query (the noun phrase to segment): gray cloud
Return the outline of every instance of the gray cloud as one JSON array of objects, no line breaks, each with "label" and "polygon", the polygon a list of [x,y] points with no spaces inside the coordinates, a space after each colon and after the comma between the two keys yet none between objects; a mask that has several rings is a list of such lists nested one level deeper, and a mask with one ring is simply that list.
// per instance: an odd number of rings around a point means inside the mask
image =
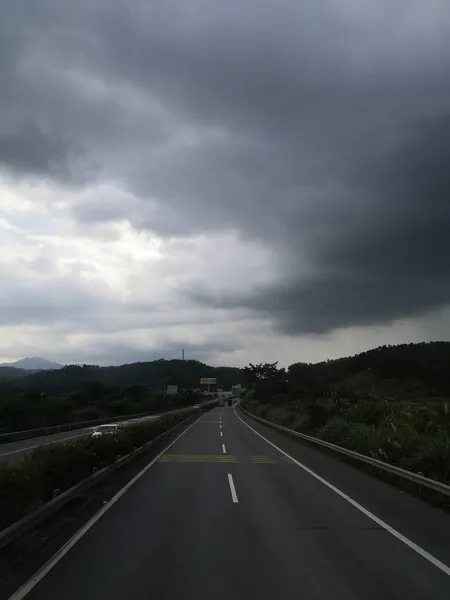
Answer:
[{"label": "gray cloud", "polygon": [[[167,360],[180,359],[183,347],[185,351],[185,358],[189,360],[198,360],[202,362],[211,362],[218,353],[237,349],[235,345],[232,346],[229,342],[221,342],[217,345],[212,343],[197,344],[184,344],[181,339],[179,343],[163,344],[157,347],[137,347],[131,343],[115,343],[110,341],[102,343],[96,343],[94,347],[87,349],[82,360],[89,364],[110,365],[117,365],[156,360],[163,358]],[[78,356],[72,351],[61,350],[57,355],[59,360],[67,364],[79,362]]]},{"label": "gray cloud", "polygon": [[75,148],[68,147],[60,137],[43,132],[31,121],[12,124],[10,122],[10,131],[3,130],[0,135],[0,163],[10,168],[13,174],[24,174],[64,181],[70,181],[74,175],[70,170],[71,154],[74,161],[78,157],[82,158],[82,151],[75,152]]},{"label": "gray cloud", "polygon": [[[74,216],[85,224],[127,216],[137,228],[152,229],[163,235],[183,235],[232,228],[272,249],[280,265],[276,282],[220,298],[200,282],[193,282],[187,293],[194,301],[220,308],[242,307],[273,317],[284,333],[322,332],[357,324],[383,323],[450,303],[447,257],[450,252],[450,183],[447,164],[450,158],[450,7],[443,1],[427,9],[421,1],[367,2],[362,10],[344,1],[337,10],[330,2],[263,2],[212,2],[201,9],[196,2],[82,2],[75,4],[46,0],[37,11],[22,12],[24,3],[15,2],[13,24],[0,68],[21,100],[12,104],[4,92],[0,97],[0,132],[5,132],[7,120],[26,116],[32,124],[0,137],[0,162],[14,171],[59,177],[63,171],[48,166],[66,164],[68,148],[83,147],[85,165],[96,165],[95,178],[118,183],[137,198],[131,207],[118,196],[100,207],[95,197],[74,209]],[[79,174],[80,186],[88,180]]]},{"label": "gray cloud", "polygon": [[[3,267],[0,271],[2,286],[0,293],[0,326],[13,325],[42,325],[50,323],[54,326],[70,322],[76,326],[91,318],[95,319],[92,312],[101,310],[98,296],[90,292],[77,278],[65,277],[55,277],[49,281],[36,282],[14,273]],[[20,269],[20,263],[15,263],[15,270]],[[36,265],[36,272],[40,266]]]},{"label": "gray cloud", "polygon": [[[349,193],[353,194],[356,202],[341,205],[339,219],[333,224],[326,225],[323,231],[315,230],[310,239],[309,259],[313,268],[309,274],[290,275],[285,281],[250,291],[242,295],[215,296],[206,289],[198,288],[190,293],[192,297],[211,306],[220,306],[230,308],[245,307],[275,316],[286,333],[322,333],[335,328],[356,325],[380,324],[445,305],[450,302],[450,286],[448,260],[450,252],[450,179],[447,161],[450,156],[450,117],[422,119],[412,127],[410,137],[385,155],[354,166],[349,175]],[[294,256],[301,253],[301,240],[287,239],[285,249]]]}]

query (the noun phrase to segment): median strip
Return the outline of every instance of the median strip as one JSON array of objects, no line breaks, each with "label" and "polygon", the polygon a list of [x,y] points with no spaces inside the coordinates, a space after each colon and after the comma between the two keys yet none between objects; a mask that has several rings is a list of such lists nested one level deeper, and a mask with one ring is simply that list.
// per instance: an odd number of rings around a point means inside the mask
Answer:
[{"label": "median strip", "polygon": [[52,445],[36,449],[32,454],[19,463],[0,463],[0,527],[6,528],[0,532],[0,547],[9,542],[18,531],[35,524],[68,501],[73,491],[79,491],[80,486],[89,485],[155,443],[161,437],[197,412],[184,410],[153,421],[126,428],[116,436],[104,435],[97,439],[89,437],[72,441],[64,445]]}]

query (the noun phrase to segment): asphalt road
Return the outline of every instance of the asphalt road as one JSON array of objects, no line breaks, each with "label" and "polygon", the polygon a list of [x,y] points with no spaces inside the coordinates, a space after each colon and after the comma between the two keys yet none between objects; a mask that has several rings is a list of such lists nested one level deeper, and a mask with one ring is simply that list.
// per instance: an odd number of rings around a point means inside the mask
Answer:
[{"label": "asphalt road", "polygon": [[[22,460],[27,453],[39,447],[55,443],[62,443],[85,436],[90,435],[95,427],[90,427],[43,436],[0,445],[0,461],[9,462]],[[128,426],[137,422],[158,418],[159,415],[138,418],[123,422],[123,425]]]},{"label": "asphalt road", "polygon": [[[334,480],[332,488],[295,462],[304,456],[306,461],[314,460],[308,449],[296,443],[292,460],[245,425],[231,407],[219,407],[204,415],[179,438],[119,497],[114,499],[32,580],[11,598],[33,600],[145,600],[149,599],[238,600],[245,599],[272,600],[448,600],[450,596],[450,569],[440,562],[448,553],[450,524],[448,516],[323,454],[320,459]],[[379,504],[381,515],[370,516],[375,507],[361,508],[359,502],[371,485],[379,486],[367,498],[368,504]],[[401,512],[401,531],[388,532],[390,518],[397,522]],[[345,495],[352,485],[357,499]],[[276,440],[276,434],[264,431],[270,440]],[[428,540],[428,547],[413,545]],[[340,490],[336,480],[340,477],[344,489]],[[425,525],[428,538],[419,532]]]}]

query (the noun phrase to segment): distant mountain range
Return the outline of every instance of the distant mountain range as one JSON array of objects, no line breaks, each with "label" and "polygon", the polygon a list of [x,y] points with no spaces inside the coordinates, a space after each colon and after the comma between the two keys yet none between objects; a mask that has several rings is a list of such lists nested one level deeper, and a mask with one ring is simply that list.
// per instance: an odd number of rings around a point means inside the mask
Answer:
[{"label": "distant mountain range", "polygon": [[10,367],[27,370],[54,370],[64,368],[61,364],[43,359],[39,357],[27,357],[17,361],[9,363],[1,363],[0,367]]}]

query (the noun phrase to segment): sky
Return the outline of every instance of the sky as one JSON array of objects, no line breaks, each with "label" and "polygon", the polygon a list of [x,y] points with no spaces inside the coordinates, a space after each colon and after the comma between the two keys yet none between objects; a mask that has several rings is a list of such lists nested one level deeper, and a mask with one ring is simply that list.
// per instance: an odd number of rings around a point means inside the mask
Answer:
[{"label": "sky", "polygon": [[382,344],[450,339],[450,6],[446,0],[144,0],[15,0],[0,7],[0,362],[37,355],[64,363],[117,364],[159,358],[192,358],[215,364],[242,366],[251,361],[312,362],[353,354]]}]

